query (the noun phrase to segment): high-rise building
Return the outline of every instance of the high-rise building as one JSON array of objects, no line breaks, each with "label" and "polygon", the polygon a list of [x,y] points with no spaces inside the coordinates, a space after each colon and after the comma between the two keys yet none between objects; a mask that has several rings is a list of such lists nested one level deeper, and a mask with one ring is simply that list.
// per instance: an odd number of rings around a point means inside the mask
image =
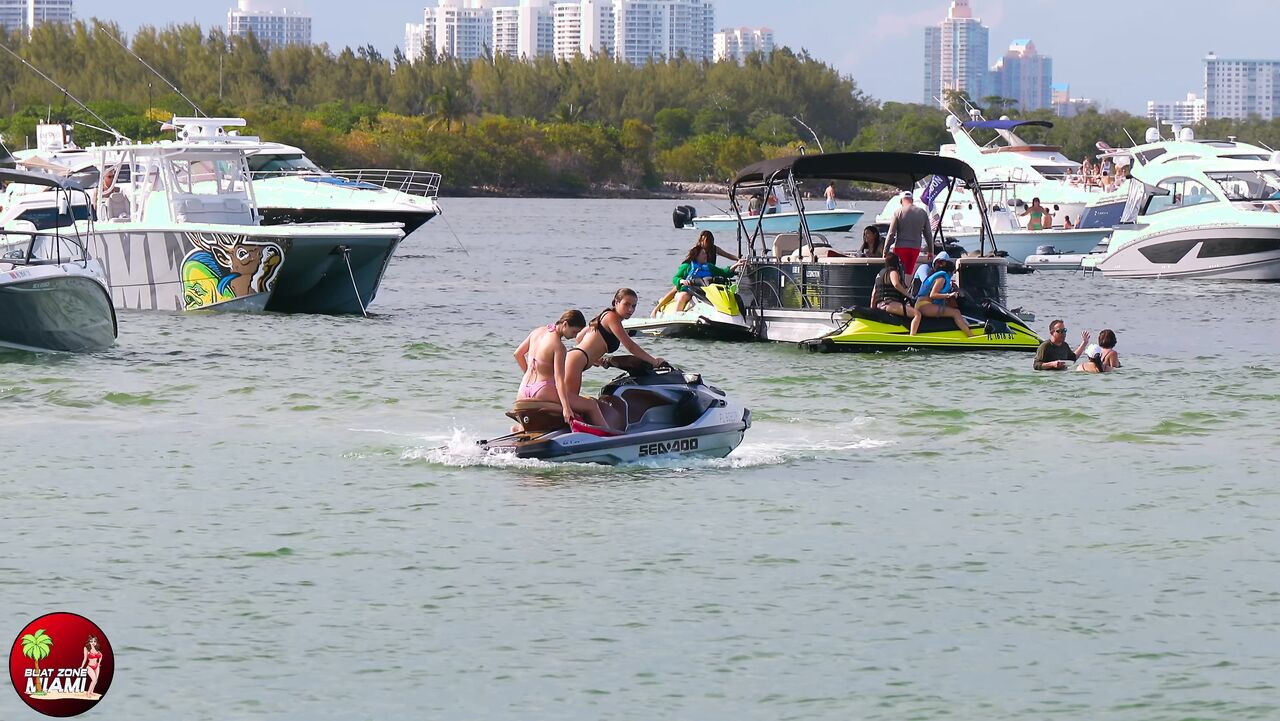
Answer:
[{"label": "high-rise building", "polygon": [[28,32],[38,24],[48,22],[69,23],[74,20],[73,0],[0,0],[0,28]]},{"label": "high-rise building", "polygon": [[1207,116],[1206,100],[1198,97],[1195,93],[1188,93],[1185,100],[1167,102],[1147,101],[1147,117],[1151,119],[1176,123],[1183,125],[1192,125],[1204,120]]},{"label": "high-rise building", "polygon": [[1021,39],[1014,41],[992,69],[989,90],[991,94],[1017,101],[1017,109],[1023,112],[1051,107],[1052,101],[1052,60],[1048,56],[1040,55],[1030,39]]},{"label": "high-rise building", "polygon": [[1244,119],[1254,115],[1267,119],[1280,117],[1280,60],[1221,59],[1211,52],[1205,59],[1204,97],[1207,117]]},{"label": "high-rise building", "polygon": [[614,0],[613,5],[615,28],[613,54],[617,60],[633,64],[643,64],[652,60],[673,59],[682,54],[693,61],[708,61],[713,58],[714,6],[711,0]]},{"label": "high-rise building", "polygon": [[715,62],[730,60],[740,63],[749,55],[755,52],[760,52],[767,58],[774,51],[774,37],[772,29],[766,27],[755,29],[744,27],[740,28],[727,28],[715,33],[713,55]]},{"label": "high-rise building", "polygon": [[947,17],[936,26],[925,28],[924,103],[929,104],[946,101],[946,91],[963,91],[975,102],[988,95],[988,74],[989,30],[973,14],[968,0],[952,0]]},{"label": "high-rise building", "polygon": [[251,34],[264,44],[272,46],[299,45],[311,45],[312,21],[310,16],[303,13],[296,3],[291,7],[285,4],[263,0],[238,0],[237,8],[228,11],[227,30],[229,36],[247,36]]},{"label": "high-rise building", "polygon": [[405,56],[416,61],[430,46],[438,54],[468,61],[489,52],[527,59],[547,55],[566,60],[578,54],[589,56],[604,53],[635,64],[683,55],[697,61],[711,60],[714,8],[710,0],[478,0],[437,0],[438,5],[425,7],[422,24],[406,23]]},{"label": "high-rise building", "polygon": [[1093,100],[1086,98],[1076,98],[1071,96],[1070,87],[1068,83],[1053,83],[1051,87],[1051,99],[1053,110],[1058,117],[1071,118],[1090,108],[1096,109],[1097,105]]}]

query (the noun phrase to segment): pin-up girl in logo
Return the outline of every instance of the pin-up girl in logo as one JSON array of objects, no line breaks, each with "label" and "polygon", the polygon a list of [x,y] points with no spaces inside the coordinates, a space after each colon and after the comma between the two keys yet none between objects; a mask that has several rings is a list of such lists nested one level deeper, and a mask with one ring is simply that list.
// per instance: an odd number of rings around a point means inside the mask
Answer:
[{"label": "pin-up girl in logo", "polygon": [[96,636],[90,635],[85,643],[83,660],[80,668],[87,669],[90,680],[90,684],[88,688],[88,693],[93,694],[98,680],[101,662],[103,655],[99,648],[98,640]]}]

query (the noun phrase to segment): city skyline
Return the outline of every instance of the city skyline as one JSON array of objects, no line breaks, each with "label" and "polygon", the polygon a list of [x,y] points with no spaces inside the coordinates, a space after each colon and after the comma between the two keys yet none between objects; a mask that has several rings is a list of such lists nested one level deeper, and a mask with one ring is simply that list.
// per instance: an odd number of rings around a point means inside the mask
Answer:
[{"label": "city skyline", "polygon": [[[1192,36],[1186,16],[1177,12],[1153,13],[1146,6],[1083,0],[1066,7],[1048,0],[972,0],[974,11],[990,29],[990,48],[1002,50],[1021,37],[1033,40],[1040,52],[1053,58],[1055,78],[1070,82],[1073,95],[1092,98],[1101,105],[1145,115],[1147,100],[1171,100],[1203,92],[1205,55],[1214,50],[1220,58],[1280,58],[1271,36],[1274,22],[1258,21],[1280,17],[1273,0],[1233,0],[1230,12],[1197,16]],[[947,11],[949,0],[902,0],[891,5],[865,0],[803,0],[782,11],[770,0],[721,0],[716,3],[716,29],[745,26],[773,28],[780,46],[808,50],[813,56],[852,76],[862,90],[880,101],[920,102],[922,67],[919,49],[924,26],[936,23]],[[403,45],[405,21],[420,16],[427,3],[422,0],[384,0],[363,10],[354,22],[343,0],[293,0],[313,17],[313,40],[334,47],[371,45],[386,54]],[[138,0],[76,0],[76,17],[114,20],[130,34],[139,26],[197,22],[206,28],[225,27],[227,10],[235,0],[209,0],[180,7],[156,5]]]}]

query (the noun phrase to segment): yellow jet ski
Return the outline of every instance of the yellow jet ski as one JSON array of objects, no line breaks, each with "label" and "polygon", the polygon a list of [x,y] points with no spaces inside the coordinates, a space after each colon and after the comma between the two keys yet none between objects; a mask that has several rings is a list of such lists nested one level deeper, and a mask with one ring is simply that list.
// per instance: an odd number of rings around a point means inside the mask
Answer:
[{"label": "yellow jet ski", "polygon": [[747,340],[754,337],[753,328],[747,317],[735,284],[713,283],[703,286],[695,286],[688,288],[693,298],[684,311],[677,311],[677,303],[674,299],[660,307],[655,317],[633,317],[623,321],[623,326],[633,335],[640,333],[657,336],[678,337],[691,337],[721,340]]},{"label": "yellow jet ski", "polygon": [[961,310],[973,333],[972,337],[965,337],[950,318],[924,318],[917,335],[911,337],[909,319],[875,309],[858,306],[845,310],[850,319],[843,327],[825,336],[802,343],[809,350],[821,352],[844,351],[875,352],[913,349],[920,350],[976,351],[1036,351],[1042,341],[1020,318],[993,301],[974,302],[965,298],[961,303]]}]

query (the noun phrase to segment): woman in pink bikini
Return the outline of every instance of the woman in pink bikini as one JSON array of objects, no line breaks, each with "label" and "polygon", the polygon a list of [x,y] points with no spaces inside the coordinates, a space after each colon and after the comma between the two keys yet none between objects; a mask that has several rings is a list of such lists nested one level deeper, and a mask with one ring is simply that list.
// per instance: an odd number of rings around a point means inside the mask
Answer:
[{"label": "woman in pink bikini", "polygon": [[86,668],[90,679],[90,683],[88,689],[88,694],[93,694],[98,680],[101,662],[103,655],[99,648],[97,637],[90,635],[85,644],[81,668]]},{"label": "woman in pink bikini", "polygon": [[576,337],[587,325],[584,315],[579,310],[570,310],[565,312],[557,322],[534,329],[515,351],[514,355],[518,364],[524,373],[517,400],[534,400],[560,403],[557,389],[557,381],[563,378],[565,352],[563,340]]}]

